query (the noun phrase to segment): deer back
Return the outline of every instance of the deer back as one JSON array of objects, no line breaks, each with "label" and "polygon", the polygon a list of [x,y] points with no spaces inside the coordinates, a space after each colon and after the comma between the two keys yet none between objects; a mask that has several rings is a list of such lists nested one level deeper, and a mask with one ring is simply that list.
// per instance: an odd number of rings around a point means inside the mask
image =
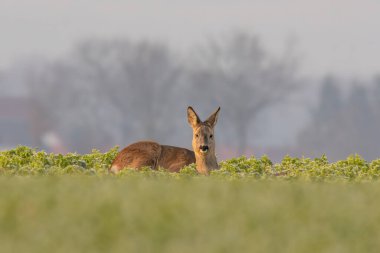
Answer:
[{"label": "deer back", "polygon": [[134,143],[128,146],[118,153],[109,170],[112,172],[117,172],[125,168],[133,168],[138,169],[142,167],[150,167],[155,170],[161,167],[169,171],[173,172],[177,172],[183,167],[190,164],[195,162],[195,157],[194,152],[184,148],[175,147],[171,146],[161,145],[155,142],[147,141],[143,141]]}]

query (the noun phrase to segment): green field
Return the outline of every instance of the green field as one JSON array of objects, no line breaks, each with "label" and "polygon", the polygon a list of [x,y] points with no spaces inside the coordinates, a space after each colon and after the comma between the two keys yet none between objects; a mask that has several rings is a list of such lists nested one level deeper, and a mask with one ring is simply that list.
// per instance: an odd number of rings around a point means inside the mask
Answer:
[{"label": "green field", "polygon": [[0,252],[299,252],[380,252],[380,187],[378,161],[367,162],[356,155],[335,163],[329,163],[326,158],[310,159],[286,158],[280,164],[272,164],[268,158],[238,158],[223,162],[221,170],[208,177],[196,175],[192,166],[187,167],[180,174],[146,170],[139,172],[128,170],[117,176],[107,174],[107,169],[117,150],[104,154],[97,152],[83,156],[74,154],[64,156],[38,152],[21,146],[17,149],[0,153]]},{"label": "green field", "polygon": [[175,180],[171,179],[126,179],[60,176],[39,178],[17,177],[0,179],[0,238],[1,252],[377,252],[380,248],[380,183],[354,184],[328,183],[274,182],[251,182],[223,181],[208,179]]}]

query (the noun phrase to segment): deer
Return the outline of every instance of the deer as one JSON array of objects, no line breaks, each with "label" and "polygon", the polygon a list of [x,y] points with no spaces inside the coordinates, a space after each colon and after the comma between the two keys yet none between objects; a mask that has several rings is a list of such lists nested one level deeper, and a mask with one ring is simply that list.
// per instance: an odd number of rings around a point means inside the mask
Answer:
[{"label": "deer", "polygon": [[165,145],[161,145],[153,141],[141,141],[131,144],[120,151],[116,156],[108,171],[111,173],[117,173],[125,168],[140,169],[144,167],[150,167],[153,171],[162,168],[170,172],[179,172],[185,166],[195,163],[197,172],[203,175],[209,175],[210,171],[215,170],[219,168],[215,152],[215,145],[214,128],[217,122],[220,107],[203,122],[190,105],[187,109],[187,114],[188,122],[192,128],[193,132],[192,145],[193,151],[185,148]]}]

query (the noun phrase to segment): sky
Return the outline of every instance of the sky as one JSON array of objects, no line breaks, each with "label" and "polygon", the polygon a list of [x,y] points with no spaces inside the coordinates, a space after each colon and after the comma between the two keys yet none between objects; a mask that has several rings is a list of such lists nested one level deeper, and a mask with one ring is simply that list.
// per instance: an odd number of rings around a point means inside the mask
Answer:
[{"label": "sky", "polygon": [[288,43],[295,43],[294,48],[301,62],[300,70],[304,75],[317,76],[332,73],[348,77],[369,77],[380,71],[380,0],[237,0],[233,1],[223,0],[194,0],[190,1],[176,0],[141,0],[137,1],[125,0],[32,0],[0,0],[0,70],[11,66],[22,59],[33,57],[52,58],[65,56],[74,45],[82,40],[94,37],[108,39],[121,38],[161,40],[180,50],[187,50],[203,42],[210,37],[223,35],[235,30],[251,32],[260,36],[263,46],[275,54],[280,54]]}]

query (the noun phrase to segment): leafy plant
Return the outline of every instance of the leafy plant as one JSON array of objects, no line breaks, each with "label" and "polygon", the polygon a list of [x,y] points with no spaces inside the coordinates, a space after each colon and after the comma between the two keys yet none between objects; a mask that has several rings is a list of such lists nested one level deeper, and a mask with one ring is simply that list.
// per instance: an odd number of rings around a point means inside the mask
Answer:
[{"label": "leafy plant", "polygon": [[[270,159],[266,156],[260,158],[243,156],[220,162],[220,169],[211,172],[210,178],[232,180],[245,180],[249,179],[262,180],[288,180],[321,181],[331,182],[336,181],[346,181],[350,182],[376,180],[380,178],[380,159],[368,162],[358,155],[350,155],[347,159],[330,163],[325,155],[319,158],[312,159],[308,158],[297,158],[285,156],[280,163],[273,164]],[[113,148],[107,152],[103,153],[97,150],[93,150],[92,153],[82,155],[74,153],[70,153],[65,155],[49,153],[23,146],[20,146],[11,150],[0,152],[0,175],[40,175],[44,176],[53,175],[90,175],[100,177],[115,177],[107,172],[118,151],[118,147]],[[202,177],[195,171],[195,164],[184,167],[179,173],[169,173],[162,169],[154,171],[149,168],[139,169],[141,170],[127,169],[120,172],[116,177],[136,177],[159,178],[189,178]]]}]

